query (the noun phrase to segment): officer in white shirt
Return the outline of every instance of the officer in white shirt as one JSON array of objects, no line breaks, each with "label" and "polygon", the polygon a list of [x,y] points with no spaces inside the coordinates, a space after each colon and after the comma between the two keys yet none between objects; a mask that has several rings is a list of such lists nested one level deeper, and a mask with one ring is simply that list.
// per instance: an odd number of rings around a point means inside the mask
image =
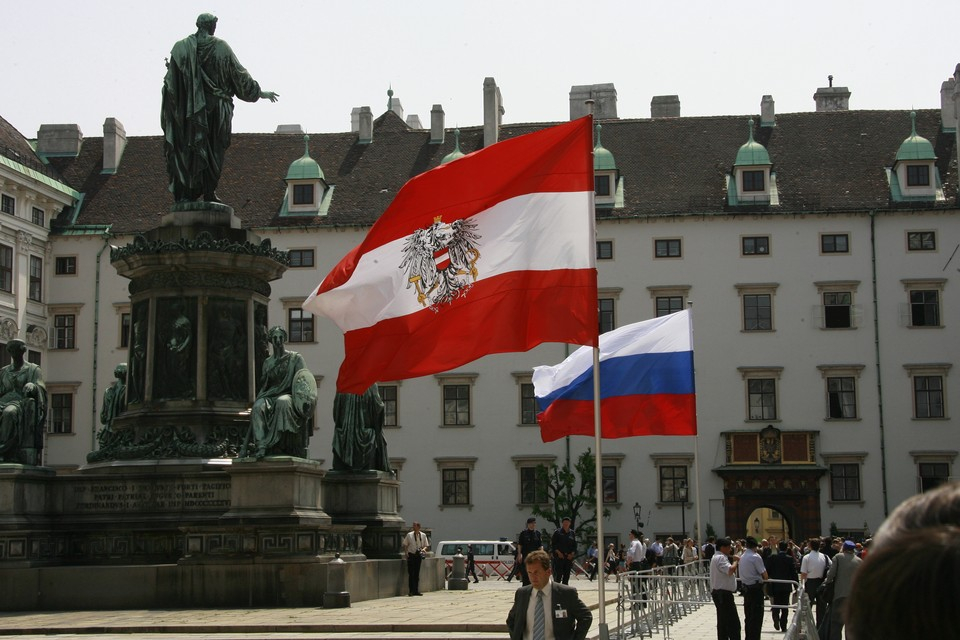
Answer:
[{"label": "officer in white shirt", "polygon": [[811,539],[810,544],[810,552],[805,555],[801,562],[800,576],[803,581],[803,588],[809,599],[812,606],[816,604],[816,619],[818,627],[822,619],[826,607],[826,603],[821,603],[817,596],[817,591],[824,580],[830,564],[829,558],[820,552],[821,543],[820,539]]}]

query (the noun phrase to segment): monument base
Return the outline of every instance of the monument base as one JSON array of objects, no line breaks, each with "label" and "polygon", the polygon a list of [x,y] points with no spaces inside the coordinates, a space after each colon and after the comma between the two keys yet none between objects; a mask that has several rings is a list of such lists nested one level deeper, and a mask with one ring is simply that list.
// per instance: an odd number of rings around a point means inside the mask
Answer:
[{"label": "monument base", "polygon": [[363,549],[367,558],[395,558],[401,556],[401,542],[404,531],[404,521],[398,512],[399,498],[399,482],[392,473],[377,471],[348,472],[344,471],[331,471],[326,474],[323,484],[323,501],[326,510],[339,524],[353,524],[363,527]]}]

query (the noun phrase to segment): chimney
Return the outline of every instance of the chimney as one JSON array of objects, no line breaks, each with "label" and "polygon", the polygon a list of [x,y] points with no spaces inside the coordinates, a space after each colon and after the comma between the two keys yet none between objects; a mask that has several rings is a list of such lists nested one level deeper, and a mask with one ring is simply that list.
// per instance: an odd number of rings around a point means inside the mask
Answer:
[{"label": "chimney", "polygon": [[954,97],[957,92],[957,78],[951,77],[944,81],[941,86],[940,97],[941,95],[941,130],[945,132],[953,132],[957,130],[958,124],[958,115],[957,104]]},{"label": "chimney", "polygon": [[483,88],[484,130],[484,147],[488,147],[496,143],[499,138],[499,130],[502,120],[502,116],[505,112],[502,103],[502,98],[500,90],[493,77],[488,77],[484,79]]},{"label": "chimney", "polygon": [[354,107],[351,111],[351,127],[350,131],[355,133],[359,131],[360,127],[360,123],[359,116],[361,109],[360,107]]},{"label": "chimney", "polygon": [[413,129],[423,129],[423,127],[419,115],[415,114],[409,114],[406,118],[406,122],[407,126]]},{"label": "chimney", "polygon": [[358,119],[359,124],[358,129],[359,135],[358,144],[370,144],[373,140],[373,120],[372,111],[369,106],[364,106],[359,108]]},{"label": "chimney", "polygon": [[601,84],[572,86],[569,94],[570,106],[570,119],[573,120],[587,115],[591,112],[585,101],[594,100],[594,118],[600,120],[617,119],[617,93],[613,82]]},{"label": "chimney", "polygon": [[840,111],[845,111],[849,109],[849,100],[851,93],[847,87],[833,87],[833,75],[828,75],[828,87],[820,87],[814,95],[817,112]]},{"label": "chimney", "polygon": [[84,137],[77,124],[42,124],[38,130],[37,145],[37,154],[44,156],[77,157]]},{"label": "chimney", "polygon": [[281,124],[276,127],[275,134],[297,134],[302,136],[304,132],[300,124]]},{"label": "chimney", "polygon": [[434,104],[431,111],[430,144],[442,144],[444,141],[445,114],[440,104]]},{"label": "chimney", "polygon": [[101,174],[115,174],[117,170],[125,148],[127,140],[124,126],[115,118],[111,117],[105,119],[103,126],[103,166]]},{"label": "chimney", "polygon": [[654,96],[651,101],[651,118],[657,118],[680,117],[680,101],[678,95],[665,95],[661,96]]},{"label": "chimney", "polygon": [[775,102],[771,95],[763,95],[761,102],[761,108],[760,127],[776,127],[775,112]]}]

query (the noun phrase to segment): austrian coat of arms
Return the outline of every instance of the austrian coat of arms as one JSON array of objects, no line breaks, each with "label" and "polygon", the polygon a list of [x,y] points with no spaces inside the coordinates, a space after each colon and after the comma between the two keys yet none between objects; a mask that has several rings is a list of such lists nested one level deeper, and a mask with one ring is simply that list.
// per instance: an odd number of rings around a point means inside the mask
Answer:
[{"label": "austrian coat of arms", "polygon": [[477,224],[468,218],[446,223],[438,215],[430,226],[416,230],[406,240],[402,249],[403,257],[400,269],[404,270],[407,280],[406,288],[415,287],[418,303],[436,312],[439,308],[466,294],[480,274],[475,264],[480,260],[479,241],[481,237],[477,231]]}]

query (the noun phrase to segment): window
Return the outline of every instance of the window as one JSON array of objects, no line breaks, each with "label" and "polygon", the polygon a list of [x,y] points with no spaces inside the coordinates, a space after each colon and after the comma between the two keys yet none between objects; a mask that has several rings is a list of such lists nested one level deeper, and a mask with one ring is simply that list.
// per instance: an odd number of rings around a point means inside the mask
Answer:
[{"label": "window", "polygon": [[293,343],[314,342],[314,315],[300,308],[290,308],[288,311],[288,329],[289,341]]},{"label": "window", "polygon": [[534,385],[531,383],[520,383],[520,424],[527,425],[536,425],[537,421],[536,417],[539,411],[534,392]]},{"label": "window", "polygon": [[15,199],[12,197],[5,194],[1,194],[0,197],[0,212],[12,215],[15,215]]},{"label": "window", "polygon": [[742,296],[743,302],[744,331],[767,331],[772,330],[772,296],[768,294],[746,294]]},{"label": "window", "polygon": [[949,464],[945,462],[919,462],[918,469],[919,491],[924,492],[934,489],[949,480]]},{"label": "window", "polygon": [[72,314],[58,314],[54,316],[54,349],[75,349],[75,322],[76,316]]},{"label": "window", "polygon": [[856,379],[852,377],[843,377],[827,377],[828,412],[827,417],[831,419],[857,419]]},{"label": "window", "polygon": [[603,502],[606,504],[619,503],[618,475],[619,467],[614,465],[603,465],[601,468],[601,475]]},{"label": "window", "polygon": [[445,506],[462,506],[470,504],[470,476],[469,469],[461,468],[442,469],[442,493],[443,499],[442,504]]},{"label": "window", "polygon": [[655,242],[655,258],[670,258],[681,257],[681,239],[657,239]]},{"label": "window", "polygon": [[602,240],[596,242],[596,256],[598,260],[609,260],[613,259],[613,240]]},{"label": "window", "polygon": [[746,256],[755,255],[769,255],[770,251],[770,240],[769,236],[749,236],[741,238],[742,251],[742,255]]},{"label": "window", "polygon": [[291,268],[306,268],[314,266],[314,257],[315,253],[313,249],[290,249],[288,253]]},{"label": "window", "polygon": [[595,175],[595,195],[601,197],[606,197],[610,196],[612,192],[611,183],[612,176],[608,174]]},{"label": "window", "polygon": [[13,272],[13,249],[8,246],[0,244],[0,289],[7,292],[12,292]]},{"label": "window", "polygon": [[29,265],[29,284],[28,299],[39,302],[42,301],[42,276],[43,266],[42,259],[36,256],[30,256]]},{"label": "window", "polygon": [[529,505],[545,504],[547,501],[547,485],[545,477],[541,478],[538,472],[539,465],[535,466],[521,466],[519,470],[520,476],[520,504]]},{"label": "window", "polygon": [[925,164],[923,165],[907,165],[907,186],[930,186],[930,166]]},{"label": "window", "polygon": [[684,300],[682,296],[662,296],[656,298],[656,317],[662,317],[683,310],[684,306]]},{"label": "window", "polygon": [[378,385],[381,398],[384,403],[384,427],[395,427],[399,426],[398,417],[398,385]]},{"label": "window", "polygon": [[945,418],[944,408],[943,377],[939,376],[918,375],[913,377],[913,385],[915,418],[921,419],[934,418]]},{"label": "window", "polygon": [[910,325],[915,327],[926,326],[940,326],[939,309],[939,292],[936,290],[913,290],[909,292],[910,316]]},{"label": "window", "polygon": [[752,192],[763,191],[765,190],[764,181],[764,170],[744,170],[742,173],[743,192]]},{"label": "window", "polygon": [[687,502],[687,466],[664,465],[659,467],[660,485],[659,502]]},{"label": "window", "polygon": [[314,203],[314,184],[293,184],[293,205],[310,205]]},{"label": "window", "polygon": [[776,404],[776,380],[771,378],[761,378],[748,380],[748,392],[749,420],[775,420],[777,417]]},{"label": "window", "polygon": [[849,238],[848,234],[823,234],[820,236],[821,242],[821,253],[826,254],[841,254],[849,253]]},{"label": "window", "polygon": [[72,412],[73,406],[73,393],[51,393],[50,398],[49,425],[49,432],[57,434],[67,434],[73,432]]},{"label": "window", "polygon": [[611,298],[602,298],[598,300],[599,316],[599,333],[603,334],[616,328],[615,317],[615,300]]},{"label": "window", "polygon": [[908,251],[936,251],[936,232],[932,231],[919,231],[917,232],[907,232],[907,245]]},{"label": "window", "polygon": [[131,317],[130,312],[124,312],[120,314],[120,348],[128,348],[130,343]]},{"label": "window", "polygon": [[45,214],[44,210],[33,206],[31,214],[31,218],[33,223],[39,226],[44,226],[45,222]]},{"label": "window", "polygon": [[856,463],[839,463],[830,465],[831,487],[831,501],[861,501],[860,482],[860,465]]},{"label": "window", "polygon": [[75,275],[77,272],[77,261],[75,256],[60,256],[55,258],[55,275]]},{"label": "window", "polygon": [[851,319],[852,299],[852,292],[829,291],[831,292],[823,292],[823,328],[850,328],[852,325]]},{"label": "window", "polygon": [[470,384],[446,384],[442,386],[443,392],[443,425],[448,426],[462,426],[470,424]]}]

